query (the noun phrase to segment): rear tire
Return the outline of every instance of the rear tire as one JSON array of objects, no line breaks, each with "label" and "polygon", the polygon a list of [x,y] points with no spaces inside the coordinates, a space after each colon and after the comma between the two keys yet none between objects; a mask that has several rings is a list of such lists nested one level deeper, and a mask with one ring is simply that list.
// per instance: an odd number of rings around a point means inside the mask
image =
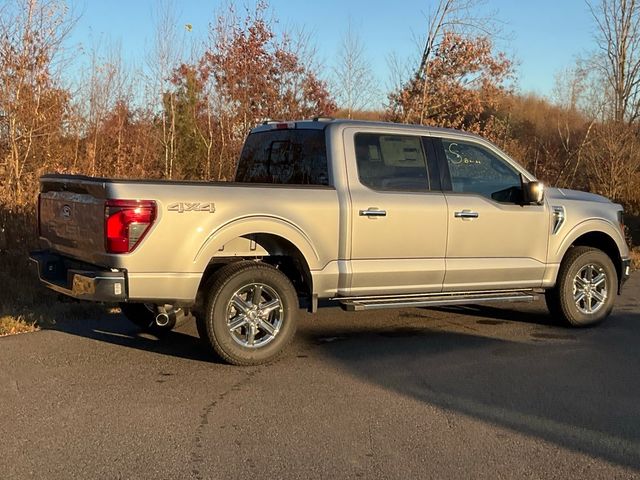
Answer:
[{"label": "rear tire", "polygon": [[269,265],[252,261],[243,261],[227,265],[218,272],[207,294],[205,314],[197,317],[198,329],[202,339],[226,362],[236,365],[257,365],[273,361],[279,356],[295,335],[298,304],[296,292],[289,279],[280,271]]},{"label": "rear tire", "polygon": [[151,305],[140,303],[121,303],[120,306],[122,312],[126,318],[141,329],[142,331],[158,335],[165,334],[171,331],[176,326],[175,318],[171,319],[168,324],[164,326],[160,326],[156,324],[155,319],[157,314]]},{"label": "rear tire", "polygon": [[599,249],[583,246],[570,248],[561,264],[555,288],[545,291],[545,299],[551,315],[565,324],[576,327],[590,326],[602,322],[610,313],[613,307],[618,288],[618,280],[616,270],[609,256]]}]

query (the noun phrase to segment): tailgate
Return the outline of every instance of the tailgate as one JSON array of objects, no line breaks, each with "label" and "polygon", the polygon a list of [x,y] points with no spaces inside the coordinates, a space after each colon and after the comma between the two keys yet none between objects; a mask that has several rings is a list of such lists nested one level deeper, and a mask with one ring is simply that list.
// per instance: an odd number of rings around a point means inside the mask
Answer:
[{"label": "tailgate", "polygon": [[105,254],[104,226],[105,218],[105,185],[99,181],[89,179],[85,177],[62,176],[58,177],[42,177],[41,192],[39,203],[40,212],[39,217],[40,236],[51,249],[66,253],[83,260],[90,261]]}]

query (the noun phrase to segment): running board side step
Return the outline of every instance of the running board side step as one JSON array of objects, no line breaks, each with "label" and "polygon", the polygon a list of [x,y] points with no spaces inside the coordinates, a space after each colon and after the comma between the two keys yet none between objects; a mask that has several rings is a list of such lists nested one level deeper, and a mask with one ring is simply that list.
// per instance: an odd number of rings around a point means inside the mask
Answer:
[{"label": "running board side step", "polygon": [[459,305],[492,302],[529,302],[539,299],[533,290],[520,290],[516,291],[509,291],[450,293],[443,293],[422,295],[390,296],[346,297],[332,299],[339,301],[343,309],[350,311],[360,311],[393,308],[408,308],[438,306]]}]

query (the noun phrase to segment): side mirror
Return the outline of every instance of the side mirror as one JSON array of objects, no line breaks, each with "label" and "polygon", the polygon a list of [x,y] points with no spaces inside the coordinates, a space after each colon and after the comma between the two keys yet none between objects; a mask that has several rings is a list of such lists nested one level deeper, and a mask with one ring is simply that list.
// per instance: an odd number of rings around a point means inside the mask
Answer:
[{"label": "side mirror", "polygon": [[523,204],[532,204],[541,205],[544,200],[544,184],[537,181],[525,182],[523,178],[522,188],[523,198]]}]

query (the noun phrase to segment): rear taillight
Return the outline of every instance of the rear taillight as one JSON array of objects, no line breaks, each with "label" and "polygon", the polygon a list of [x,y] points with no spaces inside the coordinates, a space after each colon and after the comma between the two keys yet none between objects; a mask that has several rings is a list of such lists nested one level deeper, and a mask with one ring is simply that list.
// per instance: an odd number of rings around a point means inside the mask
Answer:
[{"label": "rear taillight", "polygon": [[105,231],[106,249],[107,253],[129,253],[133,251],[152,226],[156,218],[156,204],[154,201],[142,200],[107,200],[105,204]]}]

